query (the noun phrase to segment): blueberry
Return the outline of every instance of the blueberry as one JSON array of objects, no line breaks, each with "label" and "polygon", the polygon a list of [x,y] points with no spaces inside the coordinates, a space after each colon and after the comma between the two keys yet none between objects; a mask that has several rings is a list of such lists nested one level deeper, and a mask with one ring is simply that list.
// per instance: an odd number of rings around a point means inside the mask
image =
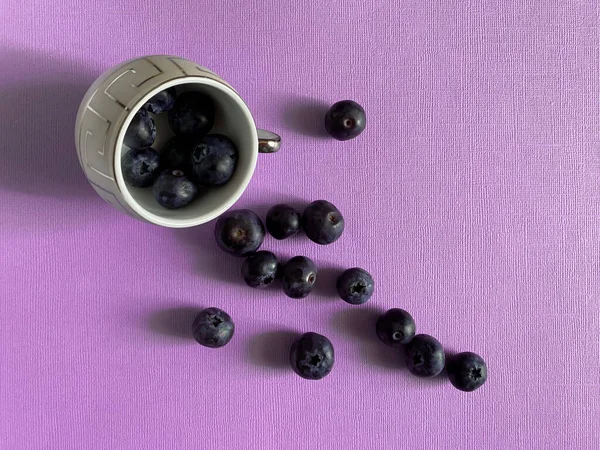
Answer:
[{"label": "blueberry", "polygon": [[160,162],[159,154],[151,147],[146,149],[132,149],[123,155],[121,159],[122,171],[124,179],[130,186],[143,188],[151,186],[158,174]]},{"label": "blueberry", "polygon": [[178,169],[183,171],[187,174],[192,175],[191,153],[193,144],[189,138],[185,136],[175,136],[166,142],[161,152],[161,166],[165,169]]},{"label": "blueberry", "polygon": [[487,367],[485,361],[477,354],[470,352],[463,352],[448,358],[447,369],[448,377],[453,386],[462,391],[469,392],[473,391],[482,386],[487,381]]},{"label": "blueberry", "polygon": [[174,87],[171,87],[155,95],[143,105],[143,108],[151,113],[155,114],[159,114],[170,110],[174,106],[176,93]]},{"label": "blueberry", "polygon": [[303,256],[297,256],[290,259],[282,268],[282,283],[284,292],[288,297],[295,298],[303,298],[309,295],[312,291],[316,282],[317,272],[317,268],[312,260]]},{"label": "blueberry", "polygon": [[404,310],[398,308],[394,308],[389,310],[378,318],[376,325],[376,332],[379,339],[385,344],[394,347],[399,347],[411,341],[415,335],[415,324],[414,320],[410,314]]},{"label": "blueberry", "polygon": [[318,380],[323,378],[331,372],[334,364],[334,349],[332,343],[325,336],[312,332],[304,334],[296,341],[292,344],[290,352],[290,364],[295,373],[303,378],[311,380]]},{"label": "blueberry", "polygon": [[214,124],[215,112],[213,101],[207,96],[199,92],[190,91],[181,94],[177,98],[174,106],[169,112],[168,120],[171,128],[176,134],[191,135],[205,134],[208,133]]},{"label": "blueberry", "polygon": [[202,310],[196,317],[192,325],[194,339],[200,344],[207,347],[216,348],[222,347],[228,343],[234,335],[235,327],[231,317],[225,312],[220,309],[212,307]]},{"label": "blueberry", "polygon": [[154,122],[145,109],[140,109],[134,116],[126,131],[124,138],[124,144],[129,147],[135,149],[142,149],[151,147],[155,140],[156,136],[156,127]]},{"label": "blueberry", "polygon": [[228,182],[234,174],[237,165],[238,157],[238,153],[237,149],[232,141],[224,135],[215,134],[205,136],[194,143],[192,150],[192,165],[195,178],[199,184],[209,186],[219,186]]},{"label": "blueberry", "polygon": [[328,201],[322,200],[318,200],[308,205],[304,211],[302,218],[302,226],[307,236],[313,241],[322,245],[330,244],[336,241],[341,235],[344,230],[345,223],[342,215],[338,209]]},{"label": "blueberry", "polygon": [[275,239],[282,240],[296,234],[301,229],[301,216],[299,212],[291,206],[283,204],[277,204],[268,211],[266,219],[266,227],[268,231]]},{"label": "blueberry", "polygon": [[276,257],[272,252],[266,251],[259,251],[247,257],[242,266],[242,275],[247,285],[256,288],[263,288],[269,286],[277,277],[279,265]]},{"label": "blueberry", "polygon": [[161,173],[153,184],[153,193],[156,200],[160,205],[168,209],[177,209],[185,206],[195,199],[198,194],[198,188],[190,179],[186,177],[183,171],[175,169],[176,170],[166,170]]},{"label": "blueberry", "polygon": [[442,345],[434,337],[424,334],[418,334],[409,343],[404,346],[404,353],[406,365],[409,371],[414,375],[419,377],[428,378],[436,376],[443,370],[445,362],[445,354]]},{"label": "blueberry", "polygon": [[356,137],[363,132],[366,126],[366,117],[364,109],[356,102],[350,100],[346,100],[335,103],[327,112],[325,118],[325,127],[328,133],[334,138],[341,141],[349,140]]},{"label": "blueberry", "polygon": [[374,281],[371,275],[363,269],[359,268],[353,268],[345,270],[338,278],[336,285],[338,295],[347,303],[355,305],[359,305],[368,301],[373,293],[374,289]]},{"label": "blueberry", "polygon": [[263,241],[265,233],[264,227],[262,222],[256,214],[249,210],[242,209],[238,210],[229,211],[220,216],[216,223],[214,233],[217,244],[224,251],[235,256],[244,257],[249,255],[258,250]]}]

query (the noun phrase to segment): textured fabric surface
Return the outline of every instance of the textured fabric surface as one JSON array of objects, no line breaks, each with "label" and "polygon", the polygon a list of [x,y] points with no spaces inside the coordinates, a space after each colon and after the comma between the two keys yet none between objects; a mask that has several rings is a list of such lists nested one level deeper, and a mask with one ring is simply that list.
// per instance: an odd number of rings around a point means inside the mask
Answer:
[{"label": "textured fabric surface", "polygon": [[[598,1],[585,0],[410,0],[367,2],[345,1],[165,1],[1,0],[0,5],[0,149],[0,447],[4,449],[269,449],[598,448],[600,415],[599,281],[600,257],[600,93]],[[277,288],[260,293],[240,284],[240,261],[219,251],[211,235],[212,225],[178,232],[140,223],[111,209],[87,185],[74,154],[73,125],[78,102],[93,79],[109,66],[136,55],[170,53],[197,61],[226,78],[246,100],[260,126],[280,133],[285,141],[279,155],[262,155],[249,189],[237,204],[264,213],[275,202],[303,203],[321,198],[334,202],[347,217],[344,236],[332,246],[320,247],[299,236],[281,243],[267,237],[264,246],[285,257],[301,254],[313,258],[322,269],[316,294],[304,300],[287,299]],[[442,379],[422,382],[401,367],[399,354],[378,344],[371,325],[377,313],[392,306],[412,312],[419,331],[437,336],[449,351],[471,350],[485,356],[489,369],[489,382],[476,393],[462,394]],[[331,338],[338,356],[332,374],[321,382],[307,382],[293,374],[285,362],[290,340],[297,332],[317,331]],[[229,346],[219,350],[202,348],[188,338],[193,311],[205,306],[219,306],[233,315],[238,331]],[[341,143],[323,137],[320,128],[324,107],[346,97],[365,105],[369,127],[357,140]],[[376,278],[376,293],[369,304],[354,308],[336,299],[332,288],[337,269],[355,266],[367,268]]]}]

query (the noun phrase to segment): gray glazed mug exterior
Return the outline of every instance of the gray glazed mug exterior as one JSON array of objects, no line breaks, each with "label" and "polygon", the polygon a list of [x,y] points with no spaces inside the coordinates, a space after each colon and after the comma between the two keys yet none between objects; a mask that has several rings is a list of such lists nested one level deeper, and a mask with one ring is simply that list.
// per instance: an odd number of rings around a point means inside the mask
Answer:
[{"label": "gray glazed mug exterior", "polygon": [[[281,140],[279,136],[273,133],[257,129],[250,111],[238,93],[223,79],[211,71],[189,60],[172,56],[153,55],[134,59],[120,64],[108,70],[94,82],[83,98],[76,118],[75,137],[77,153],[81,166],[88,180],[96,192],[115,208],[137,219],[165,227],[182,228],[203,224],[217,217],[231,207],[244,192],[254,172],[259,152],[272,153],[278,151]],[[123,144],[124,135],[131,120],[139,108],[157,93],[170,87],[175,87],[179,92],[194,90],[210,95],[215,104],[217,118],[212,132],[223,133],[232,139],[238,148],[239,160],[233,178],[224,186],[214,189],[184,208],[176,210],[167,210],[158,205],[153,198],[151,189],[132,188],[126,184],[121,173],[121,156],[130,149]],[[173,135],[167,124],[165,114],[154,117],[157,127],[156,149]]]}]

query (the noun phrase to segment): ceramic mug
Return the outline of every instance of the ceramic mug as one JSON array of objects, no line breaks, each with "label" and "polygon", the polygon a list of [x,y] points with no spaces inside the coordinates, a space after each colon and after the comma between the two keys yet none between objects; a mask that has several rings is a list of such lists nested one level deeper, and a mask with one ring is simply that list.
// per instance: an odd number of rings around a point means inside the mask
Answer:
[{"label": "ceramic mug", "polygon": [[[85,95],[79,108],[75,128],[75,138],[78,158],[88,180],[99,195],[111,205],[137,219],[166,227],[181,228],[203,224],[219,216],[233,205],[245,190],[254,172],[259,152],[272,153],[279,149],[281,139],[277,134],[257,129],[250,111],[240,96],[227,82],[211,71],[188,60],[171,56],[146,56],[122,63],[105,72],[92,85]],[[232,178],[226,185],[213,189],[184,208],[173,210],[162,208],[154,199],[151,188],[145,189],[131,187],[125,183],[121,169],[121,156],[130,149],[123,144],[124,134],[137,110],[157,93],[173,86],[179,93],[192,90],[201,92],[211,97],[215,105],[215,124],[211,132],[225,134],[236,144],[239,154],[237,168]],[[165,113],[154,117],[158,134],[153,147],[158,149],[172,136]]]}]

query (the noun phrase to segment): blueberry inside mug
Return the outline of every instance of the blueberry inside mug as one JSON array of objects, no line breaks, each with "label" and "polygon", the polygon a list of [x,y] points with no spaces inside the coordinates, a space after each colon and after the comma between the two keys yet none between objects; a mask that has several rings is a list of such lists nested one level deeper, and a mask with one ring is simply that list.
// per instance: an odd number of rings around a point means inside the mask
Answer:
[{"label": "blueberry inside mug", "polygon": [[[257,129],[250,111],[238,93],[223,79],[209,70],[191,61],[179,57],[154,55],[134,59],[120,64],[108,70],[95,81],[84,96],[78,111],[75,128],[75,139],[78,158],[87,179],[98,194],[111,205],[137,219],[165,227],[182,228],[203,224],[219,216],[233,205],[246,189],[254,172],[259,153],[272,153],[278,151],[281,140],[278,135],[264,130]],[[226,134],[238,148],[238,164],[232,179],[224,186],[214,189],[184,208],[173,210],[166,209],[157,204],[150,189],[142,189],[129,186],[125,183],[121,168],[121,156],[130,149],[123,143],[125,133],[133,117],[140,107],[156,94],[170,87],[175,87],[179,93],[194,90],[210,96],[215,105],[215,124],[211,132]],[[157,135],[153,147],[159,149],[174,134],[170,131],[166,114],[155,116]]]}]

